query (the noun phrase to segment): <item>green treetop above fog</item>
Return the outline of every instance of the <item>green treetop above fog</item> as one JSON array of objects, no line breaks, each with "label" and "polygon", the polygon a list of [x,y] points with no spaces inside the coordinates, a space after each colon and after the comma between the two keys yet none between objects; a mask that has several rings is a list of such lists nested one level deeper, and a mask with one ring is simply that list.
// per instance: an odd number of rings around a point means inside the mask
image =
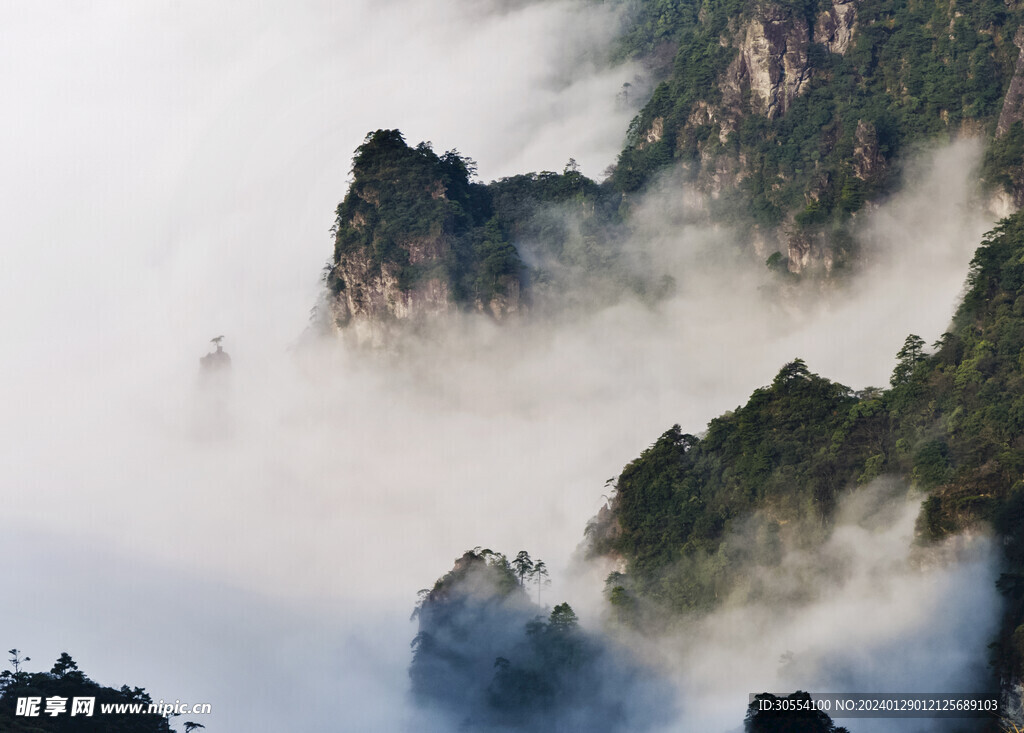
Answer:
[{"label": "green treetop above fog", "polygon": [[[622,471],[611,504],[587,528],[593,552],[621,556],[628,568],[609,579],[608,595],[620,618],[628,623],[643,598],[676,612],[709,609],[728,594],[737,579],[738,567],[779,562],[778,532],[783,523],[808,519],[827,532],[839,495],[886,473],[902,477],[927,494],[917,526],[921,541],[930,541],[978,524],[995,528],[1004,541],[1007,571],[1000,584],[1007,595],[1007,611],[996,652],[1000,671],[1024,675],[1024,429],[1024,213],[1001,222],[985,239],[972,261],[964,296],[950,328],[929,350],[917,335],[909,335],[898,354],[890,389],[870,388],[856,392],[810,372],[799,358],[783,367],[771,385],[755,390],[746,404],[712,421],[701,438],[673,426]],[[725,538],[755,514],[768,518],[755,537],[740,545],[725,545]]]},{"label": "green treetop above fog", "polygon": [[355,318],[371,322],[434,317],[458,310],[477,310],[500,320],[537,302],[590,304],[585,294],[607,301],[626,291],[653,300],[671,291],[671,283],[621,265],[634,203],[669,168],[679,169],[708,201],[711,216],[765,242],[773,271],[841,271],[858,257],[850,221],[867,203],[893,191],[900,181],[900,160],[922,145],[968,135],[987,141],[982,177],[989,189],[1019,206],[1024,198],[1024,63],[1017,75],[1022,9],[996,0],[954,4],[932,0],[909,4],[894,0],[710,0],[702,4],[672,0],[632,1],[616,52],[619,58],[641,59],[654,90],[624,134],[625,142],[608,180],[600,185],[582,175],[571,161],[562,172],[527,173],[486,184],[473,181],[474,163],[456,150],[436,154],[428,142],[409,146],[397,130],[372,131],[355,153],[350,189],[337,209],[334,252],[325,272],[331,303],[329,321],[345,327]]},{"label": "green treetop above fog", "polygon": [[[67,652],[62,653],[48,672],[30,672],[25,666],[32,658],[23,656],[19,649],[10,649],[10,668],[0,673],[0,730],[11,733],[175,733],[166,716],[155,714],[102,714],[100,706],[105,704],[149,706],[154,701],[144,689],[125,685],[118,689],[103,686],[89,678]],[[17,699],[30,697],[40,697],[40,716],[17,715]],[[94,715],[70,715],[72,700],[76,697],[95,698]],[[52,697],[64,698],[68,709],[62,714],[54,716],[45,714],[45,700]],[[186,731],[202,729],[204,725],[190,721],[183,724]]]}]

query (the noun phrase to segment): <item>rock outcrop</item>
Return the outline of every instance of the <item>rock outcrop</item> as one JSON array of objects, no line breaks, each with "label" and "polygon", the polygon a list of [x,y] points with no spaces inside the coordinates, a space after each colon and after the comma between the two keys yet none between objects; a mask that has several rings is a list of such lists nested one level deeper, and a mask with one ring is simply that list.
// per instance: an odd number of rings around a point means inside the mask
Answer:
[{"label": "rock outcrop", "polygon": [[996,136],[1000,137],[1007,133],[1014,123],[1024,121],[1024,27],[1020,27],[1014,37],[1014,43],[1020,50],[1011,82],[1004,98],[997,126]]},{"label": "rock outcrop", "polygon": [[[849,221],[865,206],[892,192],[901,182],[892,156],[912,154],[921,145],[952,137],[999,137],[986,154],[982,172],[995,208],[1003,212],[1024,202],[1024,174],[1020,174],[1024,137],[1013,133],[1015,123],[1024,122],[1024,30],[1018,31],[1020,8],[999,11],[973,6],[867,6],[860,0],[825,0],[814,7],[771,0],[744,0],[738,4],[704,3],[691,21],[684,13],[675,18],[680,44],[672,70],[635,121],[613,175],[613,184],[628,195],[646,188],[659,170],[679,164],[696,190],[709,201],[709,213],[740,220],[767,241],[767,252],[785,254],[790,271],[841,269],[858,256]],[[674,20],[653,10],[644,19],[658,29]],[[818,234],[827,230],[826,241],[820,247]]]},{"label": "rock outcrop", "polygon": [[793,99],[801,94],[811,77],[812,70],[808,65],[808,50],[810,43],[810,29],[805,20],[779,5],[770,4],[761,8],[743,27],[739,35],[739,54],[726,74],[738,82],[731,86],[749,89],[751,106],[755,112],[771,119],[784,115],[788,110]]},{"label": "rock outcrop", "polygon": [[483,186],[469,182],[472,163],[454,151],[438,156],[425,144],[410,148],[397,130],[379,130],[370,134],[355,155],[351,188],[337,210],[334,257],[324,276],[329,292],[326,309],[331,324],[354,335],[358,342],[380,344],[395,326],[433,321],[460,310],[476,310],[500,319],[520,309],[520,262],[517,253],[491,215],[490,203]]},{"label": "rock outcrop", "polygon": [[[401,268],[394,263],[376,262],[369,253],[359,252],[341,256],[330,274],[337,290],[330,302],[331,317],[336,326],[350,329],[360,343],[380,344],[391,326],[397,322],[413,322],[434,319],[454,311],[457,306],[451,301],[447,277],[426,277],[409,286],[402,282]],[[443,262],[443,256],[428,259],[420,259],[418,263],[437,264]]]},{"label": "rock outcrop", "polygon": [[876,128],[872,124],[859,119],[856,129],[854,138],[855,142],[851,165],[854,176],[862,181],[869,181],[879,176],[885,164],[885,158],[881,153]]},{"label": "rock outcrop", "polygon": [[855,29],[857,0],[834,0],[833,4],[820,13],[816,19],[813,37],[814,42],[824,45],[830,52],[842,55],[848,50]]}]

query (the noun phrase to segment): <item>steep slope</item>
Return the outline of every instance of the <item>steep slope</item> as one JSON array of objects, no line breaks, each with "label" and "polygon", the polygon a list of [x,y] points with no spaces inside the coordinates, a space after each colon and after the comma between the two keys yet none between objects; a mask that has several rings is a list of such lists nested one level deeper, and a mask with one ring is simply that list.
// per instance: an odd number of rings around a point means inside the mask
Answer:
[{"label": "steep slope", "polygon": [[506,177],[485,185],[470,180],[475,168],[472,160],[452,150],[438,157],[426,142],[410,148],[398,130],[379,130],[369,134],[354,155],[350,189],[336,211],[334,253],[323,274],[327,292],[321,320],[355,335],[358,342],[381,343],[398,324],[414,326],[442,319],[458,311],[480,312],[500,321],[537,304],[548,314],[571,308],[588,308],[603,300],[613,300],[626,291],[643,298],[658,298],[672,286],[664,276],[623,253],[622,243],[628,234],[619,212],[622,195],[610,185],[600,185],[580,173],[571,159],[561,174],[548,171]]},{"label": "steep slope", "polygon": [[450,719],[452,729],[491,731],[582,730],[612,732],[646,730],[666,721],[673,705],[670,691],[606,640],[580,629],[575,612],[567,603],[558,604],[549,612],[530,602],[523,582],[504,555],[480,549],[466,552],[430,591],[424,591],[415,614],[419,623],[410,673],[415,701]]},{"label": "steep slope", "polygon": [[598,285],[611,294],[628,291],[654,297],[670,288],[646,274],[618,268],[634,203],[670,167],[681,169],[687,182],[708,199],[711,218],[737,225],[776,270],[831,273],[855,264],[858,257],[851,224],[862,208],[892,192],[900,181],[900,158],[925,143],[979,135],[987,144],[981,172],[991,210],[1002,217],[1024,202],[1024,31],[1020,31],[1023,8],[995,0],[961,3],[884,0],[711,0],[699,6],[680,0],[635,0],[618,50],[621,57],[641,57],[659,84],[626,133],[626,143],[607,181],[599,185],[579,174],[571,163],[563,173],[525,173],[486,185],[470,182],[473,162],[453,151],[437,156],[426,143],[410,148],[397,130],[376,130],[355,153],[352,185],[337,211],[334,254],[327,271],[329,321],[374,342],[395,323],[431,321],[460,310],[479,311],[503,320],[532,301],[561,303]]},{"label": "steep slope", "polygon": [[893,189],[897,156],[921,142],[961,135],[983,135],[991,142],[984,174],[1001,207],[1019,206],[1024,195],[1019,171],[1022,149],[1017,125],[1024,114],[1019,5],[986,0],[967,4],[939,2],[903,3],[896,0],[809,0],[792,1],[712,0],[699,8],[677,0],[654,0],[637,4],[636,26],[624,41],[624,53],[674,58],[649,102],[633,122],[612,178],[618,189],[628,193],[642,190],[670,163],[688,168],[697,187],[717,203],[719,216],[739,216],[765,236],[776,237],[790,270],[799,271],[813,265],[842,266],[853,256],[844,223],[869,201]]},{"label": "steep slope", "polygon": [[[104,713],[103,705],[120,705],[147,710],[154,701],[143,688],[123,686],[119,689],[101,686],[82,673],[70,655],[63,653],[48,673],[31,673],[20,668],[29,658],[21,658],[19,650],[10,650],[13,669],[0,673],[0,730],[12,733],[174,733],[167,716],[155,713]],[[38,708],[19,710],[19,701],[37,701]],[[84,701],[87,707],[91,700],[92,708],[76,708],[76,701]],[[55,713],[47,713],[48,700],[53,701]]]},{"label": "steep slope", "polygon": [[[586,528],[592,552],[621,558],[626,570],[609,578],[610,599],[625,616],[642,599],[677,612],[712,608],[733,586],[744,560],[723,544],[727,534],[755,514],[760,518],[757,535],[744,551],[759,562],[771,564],[786,524],[799,520],[826,533],[839,495],[884,474],[896,474],[929,494],[917,524],[922,541],[936,540],[969,527],[990,526],[1004,540],[1006,571],[1000,583],[1009,602],[995,662],[1008,691],[1024,676],[1024,389],[1024,213],[1003,220],[986,238],[973,259],[964,297],[951,327],[926,355],[923,341],[912,334],[900,351],[890,390],[867,389],[858,394],[809,372],[799,359],[785,366],[770,386],[755,391],[747,404],[711,422],[702,438],[684,433],[675,425],[621,472],[611,504]],[[813,535],[788,539],[812,545],[819,538]]]},{"label": "steep slope", "polygon": [[452,150],[439,157],[426,143],[410,148],[397,130],[379,130],[368,135],[354,157],[351,188],[337,210],[334,256],[325,273],[333,322],[339,326],[352,326],[361,339],[374,339],[389,323],[442,316],[458,308],[477,309],[501,318],[519,309],[521,262],[492,213],[489,198],[481,185],[469,182],[473,163]]}]

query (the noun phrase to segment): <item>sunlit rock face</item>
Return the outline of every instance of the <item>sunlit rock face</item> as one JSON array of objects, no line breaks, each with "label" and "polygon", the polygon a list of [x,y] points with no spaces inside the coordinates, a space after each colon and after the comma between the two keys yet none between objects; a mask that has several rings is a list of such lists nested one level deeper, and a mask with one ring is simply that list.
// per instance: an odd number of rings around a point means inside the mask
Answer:
[{"label": "sunlit rock face", "polygon": [[856,0],[835,0],[831,6],[820,12],[815,22],[814,33],[814,42],[823,44],[830,52],[844,55],[849,47],[855,29],[857,16],[856,11],[857,4]]},{"label": "sunlit rock face", "polygon": [[813,70],[809,67],[807,54],[810,43],[810,29],[806,21],[778,5],[768,5],[757,10],[754,16],[745,26],[738,39],[739,55],[731,72],[741,88],[745,86],[750,90],[751,105],[754,111],[771,119],[785,114],[794,99],[803,92]]},{"label": "sunlit rock face", "polygon": [[359,342],[380,342],[395,324],[437,320],[460,310],[476,310],[500,319],[520,309],[520,264],[518,255],[493,218],[489,196],[484,185],[469,182],[474,164],[453,150],[439,156],[425,142],[410,148],[397,130],[379,130],[368,135],[353,161],[353,183],[337,211],[334,255],[325,276],[330,293],[328,309],[330,320],[336,327],[349,330]]}]

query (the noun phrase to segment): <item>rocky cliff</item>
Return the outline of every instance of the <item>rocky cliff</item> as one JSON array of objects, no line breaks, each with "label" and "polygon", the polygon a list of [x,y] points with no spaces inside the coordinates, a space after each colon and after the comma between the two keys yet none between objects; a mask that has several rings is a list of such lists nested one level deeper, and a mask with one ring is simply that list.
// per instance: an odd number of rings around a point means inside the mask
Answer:
[{"label": "rocky cliff", "polygon": [[620,216],[621,194],[608,185],[599,185],[580,173],[571,159],[562,173],[546,172],[517,175],[484,184],[470,181],[474,163],[453,150],[438,157],[428,145],[408,146],[398,131],[380,130],[370,134],[356,152],[349,191],[337,209],[334,255],[325,270],[326,297],[317,314],[321,325],[341,330],[359,343],[386,344],[391,333],[442,320],[460,311],[478,312],[501,322],[534,304],[546,312],[589,308],[629,291],[642,298],[656,298],[668,290],[664,274],[646,269],[622,250],[625,231]]},{"label": "rocky cliff", "polygon": [[410,148],[397,130],[379,130],[369,134],[354,156],[351,187],[336,212],[334,255],[324,274],[329,293],[326,309],[330,323],[353,334],[358,341],[380,343],[397,324],[414,325],[465,309],[480,311],[500,320],[522,307],[520,292],[521,263],[515,250],[492,215],[489,196],[482,185],[469,182],[473,163],[453,150],[438,157],[426,143]]},{"label": "rocky cliff", "polygon": [[[942,142],[967,133],[990,141],[984,179],[994,199],[1024,200],[1024,180],[1015,172],[1024,157],[1024,143],[1014,138],[994,147],[1024,116],[1021,39],[1015,33],[1023,18],[1016,7],[988,1],[961,7],[932,1],[907,7],[891,0],[844,0],[733,2],[711,0],[696,14],[656,15],[653,7],[640,13],[638,22],[651,38],[673,36],[678,47],[674,64],[634,123],[613,175],[615,186],[627,193],[644,190],[666,166],[679,165],[690,172],[694,186],[712,202],[712,214],[749,225],[751,240],[779,250],[788,269],[797,272],[855,262],[856,252],[848,251],[849,237],[837,236],[865,204],[889,194],[899,182],[893,162],[909,147],[928,141]],[[649,48],[630,35],[634,49]]]},{"label": "rocky cliff", "polygon": [[1024,121],[1024,28],[1019,28],[1014,36],[1014,44],[1020,51],[1009,87],[1004,98],[995,134],[1000,137],[1009,132],[1013,124]]},{"label": "rocky cliff", "polygon": [[663,78],[628,129],[626,143],[608,180],[599,185],[568,166],[563,173],[526,174],[485,185],[471,181],[472,162],[453,151],[438,156],[425,143],[410,148],[396,130],[377,130],[356,151],[351,188],[337,210],[334,255],[325,273],[328,293],[323,319],[364,341],[380,342],[397,324],[410,325],[469,310],[501,320],[524,309],[527,301],[587,304],[588,293],[604,299],[626,289],[647,296],[667,291],[647,273],[622,267],[621,246],[634,202],[671,166],[708,202],[708,216],[738,226],[754,249],[773,269],[826,274],[856,266],[858,255],[850,229],[859,211],[899,186],[898,157],[922,143],[947,141],[964,133],[987,139],[987,151],[981,177],[1000,216],[1024,204],[1024,70],[1023,11],[995,0],[955,6],[933,0],[908,6],[895,0],[708,0],[698,9],[679,0],[643,0],[623,41],[623,54],[658,59],[650,68]]},{"label": "rocky cliff", "polygon": [[829,52],[841,55],[845,54],[850,44],[856,25],[856,14],[857,0],[834,0],[831,6],[824,8],[817,17],[814,26],[813,41],[825,47]]},{"label": "rocky cliff", "polygon": [[763,7],[744,24],[733,40],[739,52],[726,71],[723,81],[723,101],[737,107],[742,105],[742,95],[749,95],[749,106],[752,111],[771,119],[783,116],[791,107],[793,100],[803,92],[814,70],[808,66],[808,52],[810,44],[810,30],[805,19],[795,15],[793,11],[777,4],[770,4]]}]

